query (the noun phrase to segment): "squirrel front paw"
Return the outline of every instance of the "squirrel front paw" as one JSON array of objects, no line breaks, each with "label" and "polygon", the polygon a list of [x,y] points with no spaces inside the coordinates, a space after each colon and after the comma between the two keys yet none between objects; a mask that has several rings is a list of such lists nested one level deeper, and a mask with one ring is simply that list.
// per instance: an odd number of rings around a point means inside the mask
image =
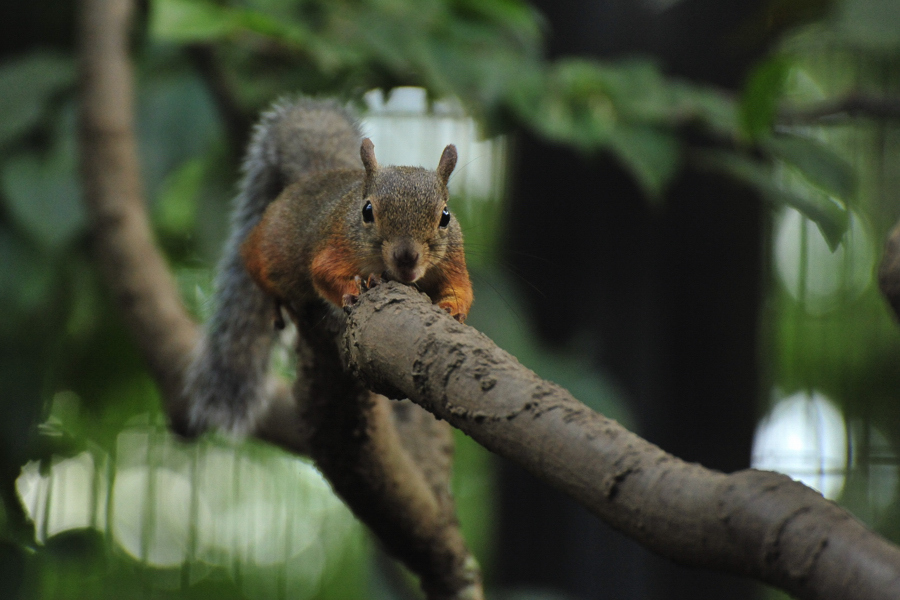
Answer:
[{"label": "squirrel front paw", "polygon": [[442,309],[459,322],[464,323],[467,315],[459,312],[458,306],[454,303],[450,302],[438,302],[438,307]]},{"label": "squirrel front paw", "polygon": [[351,292],[345,293],[342,297],[342,307],[347,309],[355,305],[358,301],[360,295],[365,292],[376,287],[382,283],[382,277],[372,272],[366,279],[356,275],[350,283]]},{"label": "squirrel front paw", "polygon": [[371,273],[365,281],[361,281],[360,286],[361,291],[366,291],[372,289],[376,287],[382,283],[382,279],[380,275],[373,273]]}]

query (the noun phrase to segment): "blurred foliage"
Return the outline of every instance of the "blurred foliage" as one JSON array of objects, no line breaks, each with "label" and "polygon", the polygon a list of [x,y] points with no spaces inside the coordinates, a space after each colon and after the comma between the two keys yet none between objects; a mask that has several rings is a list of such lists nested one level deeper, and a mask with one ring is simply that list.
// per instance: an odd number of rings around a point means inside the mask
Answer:
[{"label": "blurred foliage", "polygon": [[[527,5],[507,0],[485,3],[432,0],[428,2],[290,2],[262,0],[224,5],[194,0],[158,0],[151,5],[150,31],[157,39],[183,43],[233,43],[239,48],[253,48],[278,59],[289,53],[301,68],[312,68],[346,90],[421,84],[438,97],[451,94],[460,98],[469,112],[480,119],[489,135],[504,131],[513,124],[524,125],[548,139],[572,145],[587,153],[610,151],[628,168],[650,200],[658,200],[682,163],[691,158],[692,145],[685,129],[700,131],[706,138],[699,147],[714,143],[733,149],[727,163],[737,163],[736,169],[715,161],[701,161],[747,181],[778,203],[790,200],[769,190],[755,174],[771,160],[773,144],[758,143],[773,135],[774,108],[787,62],[781,56],[771,62],[781,69],[764,68],[751,81],[741,103],[715,90],[664,77],[656,64],[642,58],[613,63],[563,58],[553,63],[540,58],[540,19]],[[832,244],[837,244],[846,222],[841,203],[824,209],[815,200],[792,204],[820,224]],[[806,171],[820,172],[826,165],[803,160]]]},{"label": "blurred foliage", "polygon": [[[793,394],[819,394],[838,408],[845,422],[847,463],[841,475],[844,486],[837,500],[859,518],[894,542],[900,541],[900,491],[897,480],[900,451],[900,403],[896,402],[900,381],[900,328],[877,288],[876,274],[882,246],[890,228],[900,219],[900,188],[894,166],[900,156],[900,124],[896,120],[854,119],[838,111],[824,118],[790,123],[787,128],[817,141],[822,152],[812,153],[801,147],[779,147],[784,163],[776,165],[775,182],[779,188],[793,191],[798,169],[826,194],[850,198],[846,233],[837,249],[807,221],[788,209],[775,212],[772,253],[773,283],[765,316],[767,361],[771,369],[772,405]],[[796,32],[781,43],[782,54],[791,58],[790,69],[783,79],[781,102],[800,108],[818,106],[836,98],[859,96],[880,99],[900,97],[900,33],[888,22],[900,14],[898,1],[839,2],[828,19]],[[812,159],[821,163],[811,170],[802,166]],[[771,592],[769,598],[788,598],[780,592]],[[848,197],[834,192],[854,189]]]},{"label": "blurred foliage", "polygon": [[[144,188],[154,224],[191,311],[202,316],[208,307],[212,266],[227,229],[227,212],[238,172],[229,121],[209,83],[219,76],[246,120],[284,92],[326,93],[357,101],[368,89],[421,84],[435,99],[454,94],[490,135],[522,127],[590,154],[608,151],[627,167],[650,200],[657,202],[683,165],[722,170],[758,188],[779,210],[796,209],[815,223],[831,250],[838,250],[848,228],[848,207],[865,214],[874,239],[881,239],[887,222],[898,218],[860,200],[876,197],[885,205],[896,206],[896,181],[886,179],[873,191],[865,161],[854,155],[853,135],[803,126],[777,127],[784,104],[807,106],[854,88],[860,81],[835,81],[841,72],[895,73],[900,40],[897,0],[843,0],[824,13],[820,3],[772,3],[782,29],[807,21],[812,4],[819,21],[756,67],[739,97],[665,76],[657,63],[638,57],[607,63],[566,58],[551,62],[542,57],[543,24],[539,14],[519,0],[373,0],[325,2],[321,0],[152,0],[134,40],[137,81],[137,121]],[[0,61],[0,378],[0,587],[10,598],[160,598],[243,597],[241,570],[162,574],[123,552],[97,525],[42,538],[21,503],[14,483],[30,460],[46,475],[63,459],[76,456],[115,457],[122,432],[160,420],[158,394],[90,261],[90,240],[78,185],[75,110],[76,59],[59,19],[71,13],[71,3],[58,0],[35,4],[54,16],[43,48],[21,46]],[[884,364],[900,347],[872,285],[827,315],[808,315],[802,301],[782,290],[774,299],[773,345],[778,351],[777,377],[786,390],[818,385],[840,400],[850,389],[867,400],[856,409],[896,423],[896,372]],[[559,382],[592,406],[627,423],[629,418],[609,384],[589,371],[576,353],[551,357],[533,341],[515,306],[514,294],[494,268],[500,211],[496,202],[472,202],[461,212],[479,300],[471,321],[541,374]],[[462,524],[478,555],[490,567],[491,458],[469,440],[460,437],[457,488]],[[357,536],[316,598],[375,597],[363,557],[365,544]],[[848,61],[817,94],[796,95],[798,73],[826,45],[831,61]],[[198,46],[210,49],[220,72],[212,73],[183,50]],[[853,351],[841,352],[825,342],[837,336]],[[896,447],[899,432],[887,431]],[[822,79],[830,67],[818,65]]]}]

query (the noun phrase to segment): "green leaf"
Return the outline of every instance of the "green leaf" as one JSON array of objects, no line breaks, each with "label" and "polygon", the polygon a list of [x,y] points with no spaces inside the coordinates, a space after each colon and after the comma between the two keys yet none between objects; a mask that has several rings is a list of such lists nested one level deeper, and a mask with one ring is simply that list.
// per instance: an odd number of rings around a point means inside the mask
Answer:
[{"label": "green leaf", "polygon": [[323,51],[322,46],[301,23],[279,19],[261,12],[249,10],[240,10],[218,5],[202,0],[154,0],[150,21],[151,34],[162,40],[184,43],[226,40],[245,32],[251,32],[274,40],[289,46],[301,48],[314,53],[321,62],[322,57],[317,55]]},{"label": "green leaf", "polygon": [[206,171],[206,165],[202,159],[196,158],[187,161],[167,177],[163,184],[154,213],[155,220],[158,227],[167,233],[178,235],[187,234],[193,228],[197,210],[197,199]]},{"label": "green leaf", "polygon": [[150,24],[151,34],[160,39],[178,42],[212,41],[226,38],[234,34],[239,27],[232,11],[224,7],[200,0],[154,0],[151,5]]},{"label": "green leaf", "polygon": [[0,96],[0,145],[7,143],[25,132],[38,122],[48,100],[62,88],[72,85],[75,79],[75,64],[70,58],[46,51],[38,51],[4,62],[0,67],[0,90],[5,90]]},{"label": "green leaf", "polygon": [[660,90],[661,82],[657,70],[651,63],[634,61],[623,66],[612,68],[581,60],[567,60],[556,64],[550,71],[538,72],[520,78],[515,93],[510,96],[510,101],[521,119],[540,134],[551,140],[570,144],[587,152],[603,149],[611,150],[630,171],[650,199],[661,199],[663,190],[677,170],[681,150],[676,133],[660,123],[670,118],[672,95]]},{"label": "green leaf", "polygon": [[616,128],[610,139],[610,147],[630,171],[651,201],[659,201],[665,188],[675,173],[680,160],[680,149],[677,137],[670,131],[657,127],[625,124]]},{"label": "green leaf", "polygon": [[86,229],[87,219],[81,202],[80,193],[73,156],[67,153],[56,153],[47,159],[41,159],[34,153],[22,153],[11,158],[4,164],[0,173],[0,184],[9,210],[16,222],[47,250],[60,250]]},{"label": "green leaf", "polygon": [[19,325],[26,316],[41,311],[52,298],[54,278],[56,274],[36,249],[21,236],[16,235],[5,227],[0,226],[0,254],[3,258],[0,262],[0,332],[7,333],[9,329]]},{"label": "green leaf", "polygon": [[771,133],[779,99],[783,94],[790,69],[790,62],[783,56],[774,56],[757,66],[749,76],[740,100],[739,109],[740,124],[744,135],[751,140],[757,140],[765,137]]},{"label": "green leaf", "polygon": [[675,118],[673,98],[673,90],[668,86],[657,65],[649,60],[631,59],[612,63],[587,63],[585,66],[596,72],[595,77],[601,82],[604,93],[608,95],[615,106],[620,119],[653,123],[661,123],[670,122]]},{"label": "green leaf", "polygon": [[487,2],[480,0],[458,0],[458,6],[461,11],[477,15],[478,21],[487,23],[495,33],[499,30],[510,33],[524,44],[531,44],[538,43],[541,37],[540,24],[535,9],[528,4],[514,0],[494,0]]},{"label": "green leaf", "polygon": [[583,150],[593,150],[606,146],[617,122],[617,113],[610,97],[606,94],[604,85],[591,65],[583,61],[571,61],[556,65],[551,71],[538,71],[522,75],[516,82],[509,99],[510,103],[522,120],[537,132],[550,140],[568,143]]},{"label": "green leaf", "polygon": [[807,181],[826,193],[846,202],[853,198],[856,188],[855,173],[849,164],[825,145],[815,139],[791,135],[781,135],[768,139],[763,144],[763,148],[801,173]]},{"label": "green leaf", "polygon": [[673,81],[668,84],[672,97],[672,110],[677,118],[676,124],[686,122],[697,125],[726,139],[734,139],[739,128],[739,116],[737,107],[727,94],[719,90],[701,87],[691,83]]},{"label": "green leaf", "polygon": [[210,156],[223,146],[224,140],[221,121],[216,119],[216,110],[208,91],[196,77],[179,74],[174,76],[158,77],[141,86],[137,106],[136,117],[139,151],[142,161],[142,180],[148,198],[160,198],[162,187],[171,174],[187,161],[199,156]]},{"label": "green leaf", "polygon": [[771,168],[767,165],[745,156],[730,152],[702,152],[694,156],[698,165],[724,172],[756,188],[769,200],[774,203],[793,207],[816,224],[831,249],[835,250],[840,243],[848,227],[849,219],[847,209],[835,201],[830,197],[821,193],[799,194],[775,183]]},{"label": "green leaf", "polygon": [[776,186],[765,188],[758,186],[773,201],[793,207],[815,223],[821,232],[831,250],[836,250],[849,226],[849,219],[847,209],[828,196],[799,194]]}]

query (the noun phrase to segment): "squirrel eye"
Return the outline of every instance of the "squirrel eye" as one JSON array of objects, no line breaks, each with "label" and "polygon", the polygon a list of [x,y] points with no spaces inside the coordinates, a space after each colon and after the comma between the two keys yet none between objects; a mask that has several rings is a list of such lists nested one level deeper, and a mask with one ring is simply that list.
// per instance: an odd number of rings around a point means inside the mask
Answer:
[{"label": "squirrel eye", "polygon": [[362,211],[363,221],[367,223],[372,223],[374,220],[374,215],[373,208],[371,202],[367,202],[364,206]]},{"label": "squirrel eye", "polygon": [[439,224],[440,228],[445,228],[449,225],[450,219],[450,214],[449,210],[445,207],[442,212],[441,218]]}]

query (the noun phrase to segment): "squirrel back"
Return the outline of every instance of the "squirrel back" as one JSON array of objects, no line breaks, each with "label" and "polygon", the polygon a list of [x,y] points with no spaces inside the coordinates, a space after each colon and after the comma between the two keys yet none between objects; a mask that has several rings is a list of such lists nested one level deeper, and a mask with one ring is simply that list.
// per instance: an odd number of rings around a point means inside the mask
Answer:
[{"label": "squirrel back", "polygon": [[301,98],[277,103],[263,115],[254,132],[243,167],[244,175],[233,209],[231,231],[216,277],[214,313],[207,324],[206,334],[187,373],[186,394],[190,402],[188,435],[195,435],[212,426],[235,433],[243,433],[252,428],[258,415],[265,410],[266,382],[271,350],[277,334],[273,324],[272,302],[249,276],[240,253],[240,247],[250,231],[256,226],[268,206],[288,185],[314,172],[358,168],[361,135],[355,118],[335,102]]}]

